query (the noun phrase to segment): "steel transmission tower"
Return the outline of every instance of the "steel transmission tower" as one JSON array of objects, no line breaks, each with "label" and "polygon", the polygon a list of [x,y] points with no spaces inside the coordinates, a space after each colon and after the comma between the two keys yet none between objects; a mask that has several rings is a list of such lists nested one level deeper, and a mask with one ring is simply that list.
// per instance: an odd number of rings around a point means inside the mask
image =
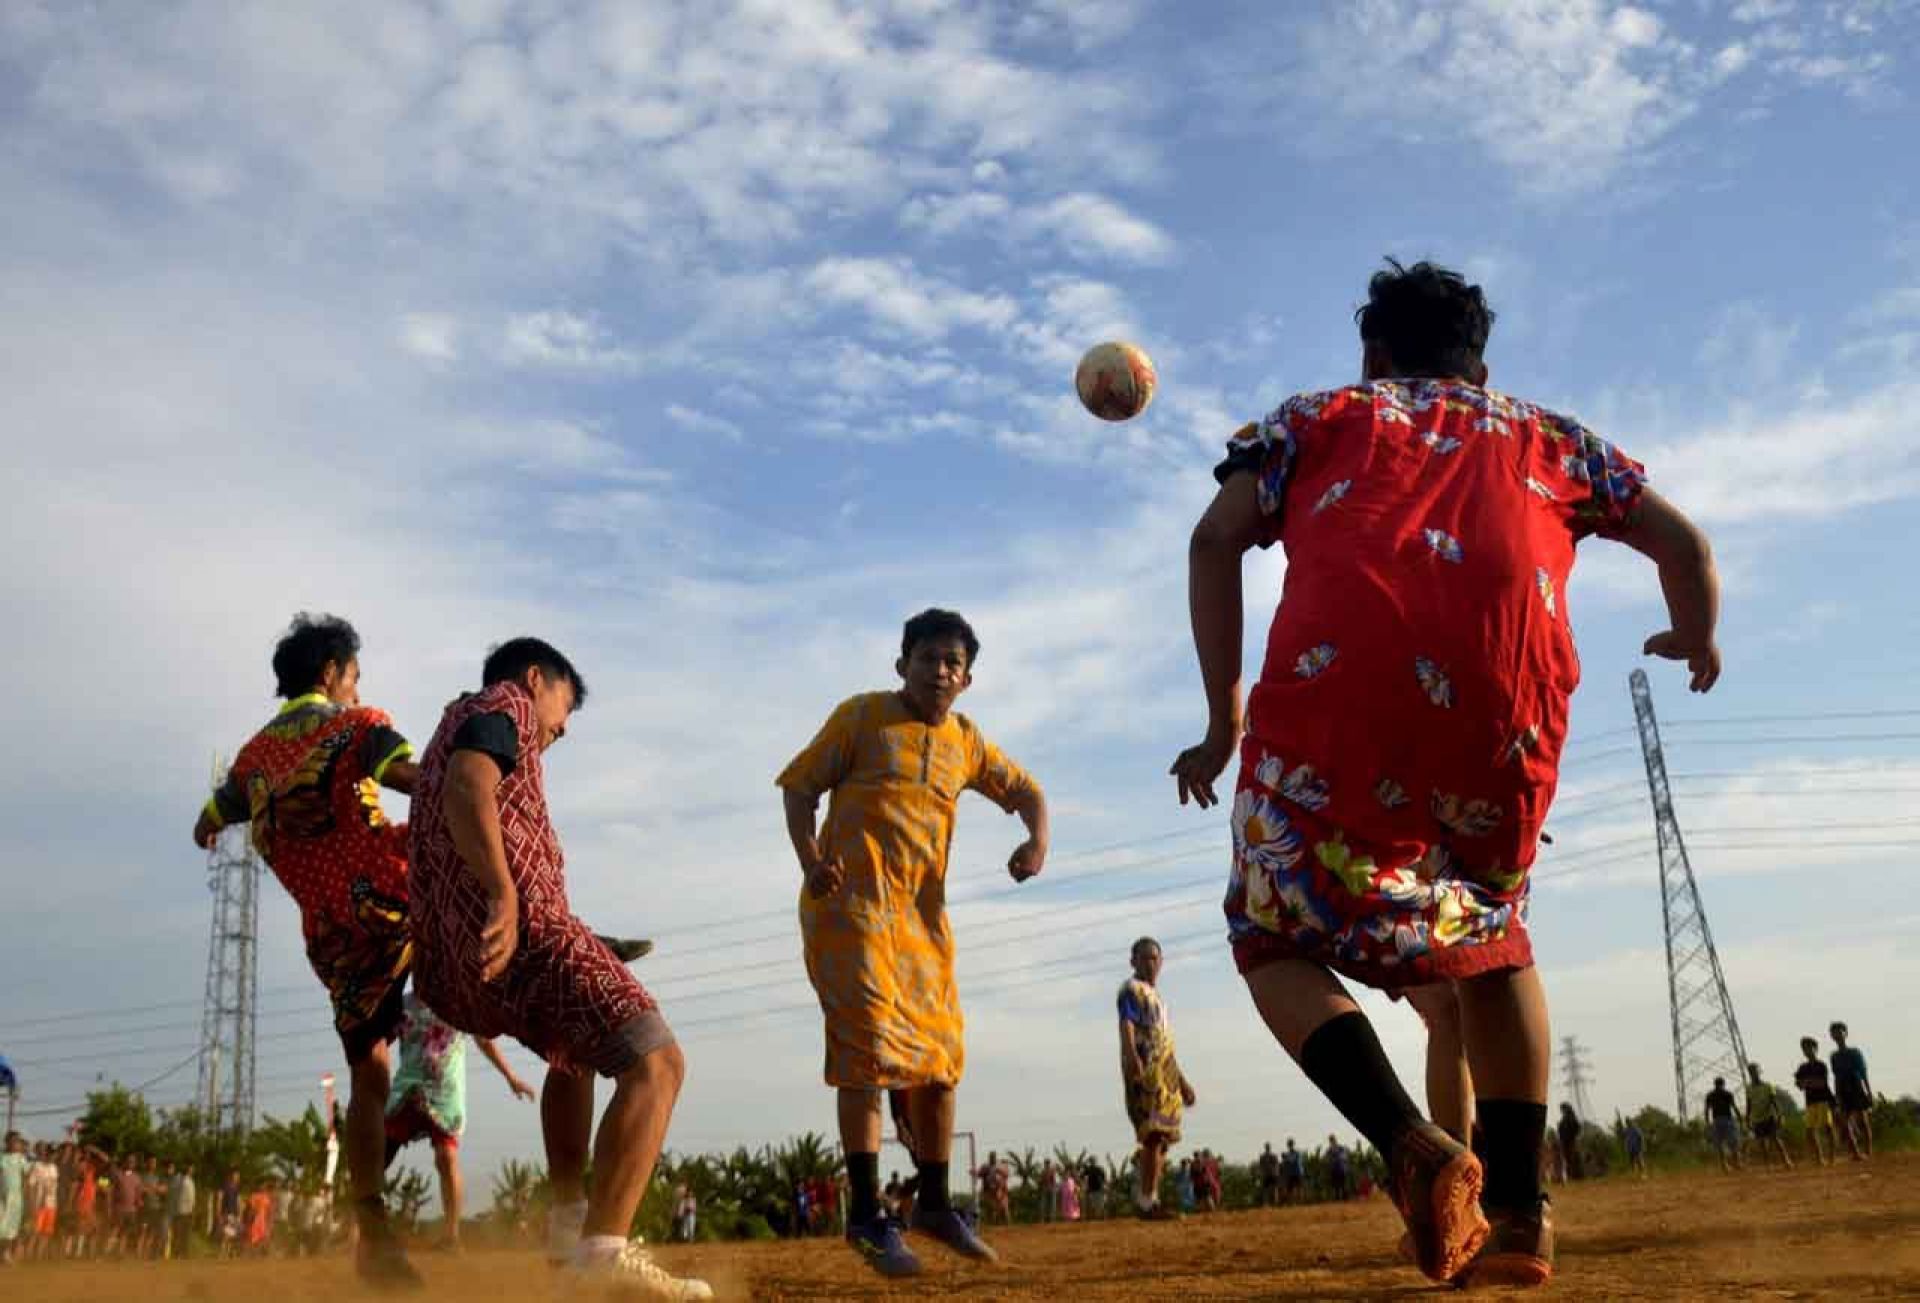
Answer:
[{"label": "steel transmission tower", "polygon": [[1591,1119],[1591,1107],[1587,1089],[1592,1079],[1583,1048],[1574,1036],[1563,1037],[1561,1052],[1563,1071],[1563,1085],[1578,1117],[1584,1122]]},{"label": "steel transmission tower", "polygon": [[1690,1101],[1700,1099],[1714,1076],[1722,1076],[1735,1087],[1746,1080],[1747,1055],[1674,808],[1649,683],[1644,671],[1634,670],[1630,682],[1657,833],[1669,988],[1677,1114],[1682,1121],[1690,1116]]},{"label": "steel transmission tower", "polygon": [[213,898],[199,1062],[198,1102],[212,1128],[249,1133],[254,1119],[258,957],[258,897],[261,870],[244,827],[225,830],[216,839],[209,856],[209,888]]}]

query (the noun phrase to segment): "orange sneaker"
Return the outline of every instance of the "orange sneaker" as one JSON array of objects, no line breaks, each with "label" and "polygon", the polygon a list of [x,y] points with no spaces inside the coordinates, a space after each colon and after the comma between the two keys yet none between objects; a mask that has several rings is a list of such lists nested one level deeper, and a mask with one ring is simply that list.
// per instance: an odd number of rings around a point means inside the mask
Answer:
[{"label": "orange sneaker", "polygon": [[1496,1212],[1491,1219],[1491,1231],[1478,1255],[1462,1270],[1457,1282],[1467,1287],[1494,1286],[1538,1287],[1547,1284],[1553,1272],[1555,1239],[1550,1202],[1543,1196],[1534,1209],[1516,1212]]},{"label": "orange sneaker", "polygon": [[1414,1260],[1424,1274],[1437,1281],[1450,1281],[1472,1260],[1489,1234],[1489,1226],[1478,1205],[1484,1175],[1478,1158],[1441,1128],[1429,1122],[1420,1122],[1404,1130],[1394,1141],[1389,1187],[1412,1242]]}]

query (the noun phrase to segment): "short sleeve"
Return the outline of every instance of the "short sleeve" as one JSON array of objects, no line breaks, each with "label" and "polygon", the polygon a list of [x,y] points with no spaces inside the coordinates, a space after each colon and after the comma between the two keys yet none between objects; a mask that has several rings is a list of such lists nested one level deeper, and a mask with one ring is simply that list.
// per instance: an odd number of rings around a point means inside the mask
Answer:
[{"label": "short sleeve", "polygon": [[414,753],[412,746],[393,726],[389,717],[378,711],[368,713],[368,718],[361,729],[358,741],[362,771],[377,782],[382,780],[388,767],[395,762],[410,759]]},{"label": "short sleeve", "polygon": [[216,789],[204,808],[204,812],[220,827],[247,821],[251,814],[251,808],[242,779],[237,772],[231,770]]},{"label": "short sleeve", "polygon": [[990,741],[976,732],[973,768],[964,787],[980,794],[1004,810],[1011,812],[1018,798],[1039,789],[1033,778]]},{"label": "short sleeve", "polygon": [[468,717],[456,730],[451,741],[451,750],[472,750],[487,755],[496,762],[503,778],[513,773],[518,764],[519,752],[518,730],[512,717],[503,712],[483,712]]},{"label": "short sleeve", "polygon": [[1226,457],[1214,468],[1215,480],[1223,486],[1233,475],[1244,472],[1255,475],[1258,508],[1268,525],[1258,541],[1264,549],[1279,540],[1283,520],[1286,490],[1298,474],[1303,449],[1313,444],[1315,428],[1332,409],[1347,407],[1353,395],[1350,389],[1294,395],[1265,417],[1240,428],[1228,441]]},{"label": "short sleeve", "polygon": [[1150,1026],[1151,1018],[1145,1004],[1139,997],[1134,985],[1130,982],[1120,988],[1117,1003],[1119,1019],[1135,1026],[1144,1027]]},{"label": "short sleeve", "polygon": [[1574,481],[1573,528],[1576,537],[1595,535],[1605,538],[1616,538],[1633,524],[1647,480],[1646,468],[1609,441],[1570,418],[1544,413],[1543,418],[1560,436],[1553,442],[1564,475]]},{"label": "short sleeve", "polygon": [[816,800],[836,787],[851,773],[861,717],[864,712],[863,698],[850,698],[838,706],[803,750],[795,756],[776,778],[776,786]]}]

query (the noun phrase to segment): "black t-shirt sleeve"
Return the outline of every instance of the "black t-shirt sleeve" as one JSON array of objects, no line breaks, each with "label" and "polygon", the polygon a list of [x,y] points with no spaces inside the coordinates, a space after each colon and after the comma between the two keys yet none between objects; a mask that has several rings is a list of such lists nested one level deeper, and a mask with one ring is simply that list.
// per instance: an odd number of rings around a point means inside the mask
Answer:
[{"label": "black t-shirt sleeve", "polygon": [[387,767],[394,762],[410,759],[414,750],[404,737],[389,724],[381,723],[364,728],[360,740],[363,772],[378,781],[383,777]]},{"label": "black t-shirt sleeve", "polygon": [[518,738],[516,726],[510,716],[498,711],[470,716],[456,731],[452,740],[452,750],[475,750],[487,755],[495,761],[504,777],[513,773],[518,761]]},{"label": "black t-shirt sleeve", "polygon": [[244,785],[237,774],[230,771],[226,778],[215,791],[207,807],[216,817],[222,826],[245,821],[250,817],[250,805]]}]

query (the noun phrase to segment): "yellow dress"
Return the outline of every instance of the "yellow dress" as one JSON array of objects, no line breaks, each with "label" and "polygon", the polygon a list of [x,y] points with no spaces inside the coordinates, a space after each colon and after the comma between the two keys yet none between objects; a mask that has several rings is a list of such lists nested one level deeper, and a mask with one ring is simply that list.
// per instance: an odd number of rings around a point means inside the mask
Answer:
[{"label": "yellow dress", "polygon": [[928,726],[911,713],[897,692],[858,695],[839,705],[810,744],[778,775],[777,786],[815,799],[830,794],[830,805],[818,839],[824,853],[839,856],[847,877],[841,891],[817,901],[801,886],[799,912],[807,969],[825,1016],[827,1084],[834,1087],[891,1088],[957,1084],[964,1069],[963,1020],[955,987],[952,936],[945,908],[945,878],[956,804],[962,791],[974,790],[1009,812],[1036,784],[961,715],[952,713],[938,726]]}]

